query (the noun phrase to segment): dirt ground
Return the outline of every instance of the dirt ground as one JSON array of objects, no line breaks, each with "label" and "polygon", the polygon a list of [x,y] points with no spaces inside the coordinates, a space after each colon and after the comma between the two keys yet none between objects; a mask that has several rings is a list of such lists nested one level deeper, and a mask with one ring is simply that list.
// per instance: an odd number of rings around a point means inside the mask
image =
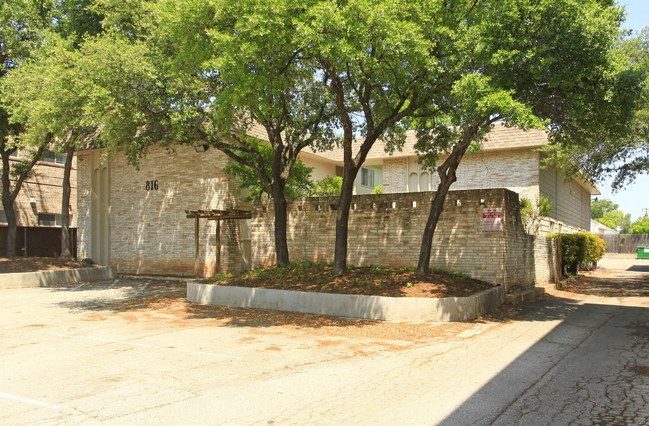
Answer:
[{"label": "dirt ground", "polygon": [[[416,277],[412,269],[404,268],[353,267],[343,276],[331,275],[331,266],[324,263],[296,262],[287,267],[281,268],[271,267],[259,270],[246,272],[233,276],[222,276],[217,279],[218,284],[225,285],[279,289],[344,294],[354,294],[396,297],[426,297],[430,298],[449,297],[464,297],[494,287],[490,284],[458,273],[435,271],[422,278]],[[55,258],[21,257],[0,258],[0,273],[32,272],[36,271],[94,267],[72,260],[63,260]],[[206,279],[201,282],[214,283],[215,279]]]},{"label": "dirt ground", "polygon": [[66,260],[55,258],[31,257],[11,257],[13,258],[0,257],[0,273],[15,273],[68,269],[94,267],[97,265],[92,265],[84,264],[75,260]]},{"label": "dirt ground", "polygon": [[465,297],[492,288],[492,284],[471,278],[461,273],[435,270],[423,277],[415,276],[413,268],[388,268],[372,266],[364,267],[349,267],[346,273],[340,276],[332,274],[332,266],[326,263],[294,262],[284,267],[268,267],[263,269],[250,271],[235,275],[222,275],[212,279],[204,279],[199,282],[242,287],[253,287],[297,291],[394,297],[439,298],[448,297]]}]

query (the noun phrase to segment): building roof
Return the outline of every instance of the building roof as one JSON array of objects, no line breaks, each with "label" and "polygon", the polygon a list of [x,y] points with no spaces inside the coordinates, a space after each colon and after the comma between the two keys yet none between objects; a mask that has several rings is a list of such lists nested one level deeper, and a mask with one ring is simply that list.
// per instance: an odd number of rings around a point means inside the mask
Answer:
[{"label": "building roof", "polygon": [[619,232],[593,219],[591,219],[590,233],[591,232],[595,233],[614,234],[619,234]]},{"label": "building roof", "polygon": [[[548,143],[547,135],[545,131],[537,129],[532,129],[525,131],[515,127],[507,127],[501,123],[496,123],[493,128],[486,136],[483,142],[483,151],[489,151],[508,150],[530,148],[538,148]],[[384,141],[378,140],[373,146],[367,156],[367,160],[376,159],[380,159],[390,157],[394,158],[418,156],[414,148],[416,141],[416,131],[408,131],[403,149],[400,151],[396,151],[391,155],[386,152],[386,145]],[[304,151],[308,153],[333,161],[338,162],[343,162],[343,147],[336,147],[329,151],[318,151],[308,146]],[[353,148],[356,155],[360,146],[360,142],[354,142]]]}]

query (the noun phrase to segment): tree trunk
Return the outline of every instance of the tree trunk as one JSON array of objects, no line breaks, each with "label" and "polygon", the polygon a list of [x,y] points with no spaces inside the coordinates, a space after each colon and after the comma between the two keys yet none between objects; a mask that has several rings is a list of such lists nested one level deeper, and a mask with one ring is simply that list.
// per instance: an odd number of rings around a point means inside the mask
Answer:
[{"label": "tree trunk", "polygon": [[7,246],[6,251],[6,257],[12,257],[16,256],[16,244],[17,224],[17,220],[15,211],[13,207],[13,201],[10,207],[6,206],[3,199],[3,205],[7,219],[7,238],[6,242]]},{"label": "tree trunk", "polygon": [[275,239],[276,261],[277,266],[290,264],[287,241],[287,203],[282,190],[280,190],[278,194],[274,189],[273,200],[275,213],[274,234]]},{"label": "tree trunk", "polygon": [[11,195],[9,158],[9,152],[2,152],[2,159],[3,166],[2,171],[2,206],[7,219],[7,224],[6,257],[14,257],[16,254],[16,239],[17,225],[16,214],[14,208],[14,200]]},{"label": "tree trunk", "polygon": [[420,253],[416,274],[418,276],[424,276],[429,272],[430,264],[430,259],[432,247],[432,242],[438,221],[443,209],[444,203],[449,189],[451,185],[456,179],[453,172],[453,177],[443,177],[440,183],[433,199],[431,202],[431,206],[429,214],[422,238]]},{"label": "tree trunk", "polygon": [[470,129],[465,134],[462,139],[454,148],[449,156],[437,170],[440,177],[440,183],[431,204],[429,216],[422,236],[422,240],[417,268],[416,275],[421,277],[425,275],[429,272],[432,243],[437,224],[443,208],[445,200],[451,185],[456,181],[456,171],[464,154],[477,134],[477,129]]},{"label": "tree trunk", "polygon": [[2,183],[2,205],[6,215],[8,227],[6,257],[12,257],[16,255],[16,250],[15,246],[17,225],[16,213],[14,208],[14,204],[23,182],[29,174],[37,162],[41,158],[44,151],[51,141],[52,137],[49,134],[34,154],[32,158],[23,169],[18,177],[16,178],[13,190],[11,189],[10,166],[9,156],[16,148],[6,149],[6,139],[0,142],[0,156],[2,160],[2,173],[1,177]]},{"label": "tree trunk", "polygon": [[59,257],[63,259],[72,259],[73,257],[70,230],[70,217],[69,210],[71,190],[70,178],[71,172],[72,162],[75,150],[73,144],[67,147],[66,153],[67,157],[64,169],[64,173],[62,185],[62,198],[61,211],[62,217],[61,240],[61,253]]},{"label": "tree trunk", "polygon": [[340,275],[346,272],[347,266],[348,232],[348,227],[349,213],[352,201],[354,181],[357,173],[357,168],[351,167],[346,167],[344,174],[341,194],[337,205],[335,249],[333,271],[334,274]]}]

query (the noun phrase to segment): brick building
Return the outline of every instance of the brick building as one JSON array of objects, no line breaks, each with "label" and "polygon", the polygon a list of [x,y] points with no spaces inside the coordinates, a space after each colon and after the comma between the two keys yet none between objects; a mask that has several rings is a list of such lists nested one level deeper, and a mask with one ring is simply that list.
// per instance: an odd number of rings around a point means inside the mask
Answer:
[{"label": "brick building", "polygon": [[[481,152],[465,154],[457,172],[457,181],[452,185],[451,190],[506,188],[518,193],[520,197],[535,201],[541,195],[547,197],[554,206],[549,215],[556,224],[550,232],[559,232],[559,226],[574,229],[590,230],[590,210],[591,196],[601,194],[595,185],[577,178],[564,179],[560,171],[553,167],[542,168],[542,154],[537,150],[548,143],[547,136],[544,131],[534,129],[527,131],[496,124],[483,142]],[[396,193],[434,191],[439,183],[439,178],[435,172],[425,169],[417,162],[418,156],[414,149],[416,138],[414,132],[408,132],[406,142],[402,150],[389,155],[385,152],[385,144],[378,140],[369,153],[356,183],[356,194],[370,194],[375,186],[382,185],[383,194]],[[325,153],[312,151],[306,153],[301,157],[304,163],[317,169],[321,176],[323,171],[332,176],[343,164],[343,149],[336,149]],[[365,181],[368,185],[363,184],[363,177],[373,177]],[[443,155],[438,164],[445,160]]]},{"label": "brick building", "polygon": [[[109,161],[102,161],[101,150],[88,150],[78,154],[79,258],[88,257],[99,263],[116,265],[121,273],[198,275],[209,276],[219,270],[223,272],[238,271],[270,261],[264,252],[272,241],[272,233],[253,217],[272,224],[273,216],[269,213],[253,209],[252,231],[250,220],[221,221],[217,238],[217,222],[208,220],[197,221],[187,218],[186,211],[236,209],[251,210],[251,206],[237,190],[237,183],[221,170],[230,160],[223,154],[212,148],[203,151],[182,145],[172,154],[161,148],[152,149],[137,170],[128,165],[123,155],[117,155]],[[534,131],[528,132],[497,126],[485,143],[483,152],[465,156],[458,172],[459,178],[451,190],[506,188],[533,200],[540,194],[547,196],[555,205],[554,220],[574,229],[588,229],[590,218],[590,195],[597,192],[596,188],[576,180],[564,181],[556,170],[541,169],[540,154],[535,150],[547,142],[544,132]],[[412,146],[414,135],[409,135],[404,150],[389,157],[380,144],[373,148],[356,182],[356,194],[367,194],[380,184],[389,196],[402,192],[424,192],[435,188],[435,178],[417,164]],[[324,152],[306,151],[300,156],[305,165],[313,167],[313,180],[339,174],[342,163],[342,150]],[[332,233],[319,243],[319,249],[333,253]],[[288,230],[289,239],[298,238],[298,225]],[[253,136],[266,140],[263,129],[254,129]],[[220,252],[220,261],[217,266],[216,254]],[[333,232],[331,224],[323,226]],[[415,236],[421,233],[412,227]],[[219,249],[214,246],[218,239]]]},{"label": "brick building", "polygon": [[[46,151],[42,160],[37,163],[31,175],[23,183],[14,205],[16,211],[18,228],[17,237],[17,254],[32,256],[52,256],[60,252],[61,203],[62,197],[62,182],[66,155],[57,155],[50,151]],[[70,209],[71,228],[76,228],[77,220],[77,178],[76,159],[73,159],[70,181],[71,186]],[[0,254],[5,253],[7,217],[0,204]],[[21,152],[17,152],[10,157],[10,163],[14,164],[23,159],[25,154]],[[52,239],[59,238],[58,242]]]}]

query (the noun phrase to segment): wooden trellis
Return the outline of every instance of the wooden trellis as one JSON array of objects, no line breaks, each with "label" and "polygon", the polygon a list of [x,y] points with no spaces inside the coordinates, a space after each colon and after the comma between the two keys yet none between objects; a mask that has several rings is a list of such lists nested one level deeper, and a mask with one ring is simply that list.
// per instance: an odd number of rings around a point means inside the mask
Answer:
[{"label": "wooden trellis", "polygon": [[195,253],[194,270],[196,275],[199,276],[199,265],[200,261],[199,254],[200,247],[199,240],[199,231],[200,227],[199,223],[200,219],[215,220],[216,222],[216,229],[215,233],[216,239],[215,243],[216,249],[216,273],[220,272],[221,255],[220,244],[220,222],[224,220],[251,219],[251,212],[249,211],[237,209],[227,209],[225,210],[214,209],[210,210],[185,210],[186,218],[195,219]]}]

